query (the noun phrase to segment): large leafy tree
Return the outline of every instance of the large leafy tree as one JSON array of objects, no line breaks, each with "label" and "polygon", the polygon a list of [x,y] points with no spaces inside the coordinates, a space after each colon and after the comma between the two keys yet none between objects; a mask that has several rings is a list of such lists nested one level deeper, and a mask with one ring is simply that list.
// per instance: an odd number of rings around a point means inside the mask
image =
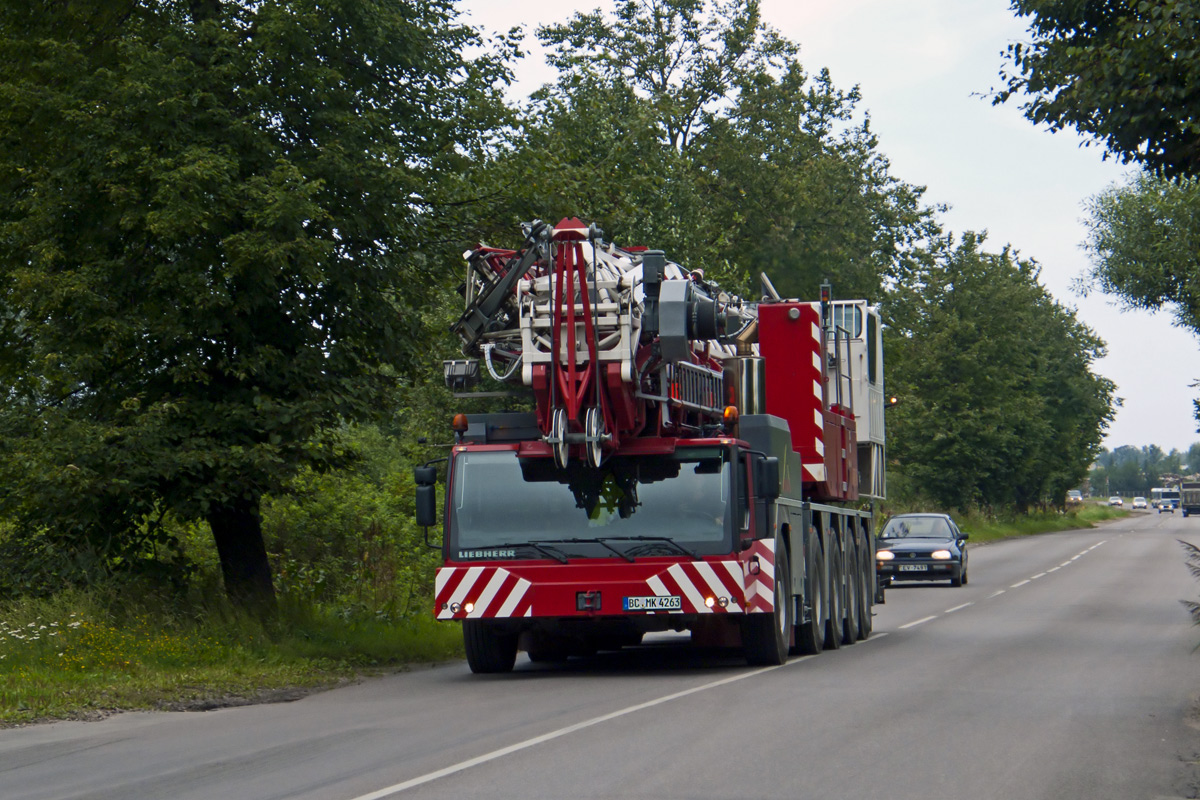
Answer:
[{"label": "large leafy tree", "polygon": [[228,592],[244,604],[270,604],[271,580],[259,520],[259,502],[303,465],[328,466],[343,456],[334,434],[339,425],[386,409],[398,377],[420,355],[425,334],[410,309],[422,305],[438,282],[432,259],[420,253],[437,210],[437,175],[463,168],[480,149],[499,107],[496,87],[507,78],[503,51],[470,61],[462,54],[479,43],[475,32],[458,24],[450,0],[87,0],[62,5],[20,0],[0,6],[0,252],[0,512],[16,521],[19,543],[42,542],[36,551],[127,562],[160,534],[163,514],[207,520],[215,539]]},{"label": "large leafy tree", "polygon": [[698,131],[702,130],[742,77],[781,68],[796,57],[798,48],[762,22],[759,0],[619,0],[611,18],[599,11],[577,14],[564,24],[541,27],[537,35],[551,50],[549,61],[567,79],[582,75],[599,75],[606,83],[626,86],[652,106],[661,142],[681,151],[687,149]]},{"label": "large leafy tree", "polygon": [[889,391],[903,399],[889,414],[889,447],[914,494],[949,507],[1012,507],[1022,511],[1040,502],[1058,501],[1085,476],[1112,414],[1113,384],[1091,372],[1091,365],[1103,354],[1102,343],[1065,308],[1056,303],[1038,282],[1038,267],[1007,249],[995,254],[983,250],[981,237],[967,233],[956,243],[947,236],[933,243],[926,257],[911,262],[885,303],[888,326]]},{"label": "large leafy tree", "polygon": [[[1085,246],[1093,266],[1083,288],[1095,287],[1119,297],[1130,308],[1156,309],[1165,307],[1171,310],[1180,326],[1200,337],[1200,178],[1179,178],[1173,181],[1142,173],[1123,185],[1111,187],[1088,202],[1088,236]],[[1194,401],[1196,418],[1200,421],[1200,401]]]},{"label": "large leafy tree", "polygon": [[1104,291],[1118,295],[1132,307],[1156,309],[1165,305],[1171,307],[1180,325],[1200,336],[1200,180],[1183,179],[1173,182],[1141,174],[1126,185],[1112,187],[1089,201],[1088,238],[1086,246],[1093,263],[1092,277],[1094,284]]},{"label": "large leafy tree", "polygon": [[838,91],[824,70],[813,78],[794,62],[779,74],[763,71],[740,76],[730,109],[711,118],[696,139],[698,181],[721,236],[715,240],[717,259],[732,265],[736,273],[753,277],[765,271],[785,297],[813,297],[821,280],[831,279],[840,295],[878,298],[885,279],[894,274],[903,256],[936,232],[932,210],[921,202],[922,189],[894,179],[867,120],[856,119],[858,91]]},{"label": "large leafy tree", "polygon": [[1195,44],[1200,37],[1200,2],[1190,0],[1013,0],[1011,8],[1028,19],[1031,41],[1011,44],[1006,53],[1012,69],[1001,73],[1006,86],[996,94],[996,103],[1020,96],[1026,118],[1055,130],[1070,127],[1103,143],[1107,150],[1124,162],[1135,162],[1154,173],[1170,177],[1200,174],[1200,61]]},{"label": "large leafy tree", "polygon": [[617,242],[663,248],[670,257],[742,291],[757,292],[757,274],[765,270],[787,296],[812,296],[822,278],[832,278],[841,293],[874,296],[903,251],[925,235],[931,212],[920,204],[921,190],[892,179],[866,122],[857,111],[858,92],[836,90],[824,71],[813,78],[798,64],[798,48],[762,22],[757,2],[716,3],[693,0],[619,2],[611,15],[596,10],[538,30],[559,73],[555,82],[536,93],[508,150],[470,185],[494,187],[485,236],[495,236],[519,219],[575,214],[601,223]]}]

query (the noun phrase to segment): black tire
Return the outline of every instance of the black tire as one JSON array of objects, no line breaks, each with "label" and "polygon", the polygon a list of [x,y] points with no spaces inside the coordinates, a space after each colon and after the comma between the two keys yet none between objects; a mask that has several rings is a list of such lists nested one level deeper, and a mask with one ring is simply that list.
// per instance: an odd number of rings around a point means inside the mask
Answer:
[{"label": "black tire", "polygon": [[785,664],[788,655],[793,623],[789,557],[781,537],[776,537],[775,557],[774,609],[771,614],[744,614],[742,620],[742,638],[745,657],[748,664],[755,666],[775,666]]},{"label": "black tire", "polygon": [[855,535],[847,533],[846,538],[845,568],[843,572],[845,605],[842,629],[842,644],[851,645],[857,642],[859,638],[860,573],[857,540]]},{"label": "black tire", "polygon": [[803,655],[816,655],[823,651],[825,624],[824,610],[825,606],[825,593],[823,585],[824,566],[822,553],[817,543],[816,536],[810,532],[806,538],[805,553],[805,601],[810,606],[809,619],[798,624],[795,628],[795,651]]},{"label": "black tire", "polygon": [[478,620],[463,620],[464,643],[468,665],[473,673],[479,674],[502,673],[511,671],[515,663],[519,636],[515,633],[507,633],[486,622]]},{"label": "black tire", "polygon": [[840,648],[842,637],[842,621],[844,605],[844,585],[841,555],[835,545],[826,555],[828,561],[829,579],[828,604],[829,612],[825,627],[824,646],[825,650],[835,650]]},{"label": "black tire", "polygon": [[860,530],[859,541],[860,597],[859,612],[859,634],[860,640],[868,639],[873,630],[873,620],[872,605],[876,581],[875,573],[873,567],[873,557],[870,551],[870,540],[865,530]]},{"label": "black tire", "polygon": [[962,570],[961,564],[958,570],[951,578],[950,585],[953,587],[960,587],[963,585]]}]

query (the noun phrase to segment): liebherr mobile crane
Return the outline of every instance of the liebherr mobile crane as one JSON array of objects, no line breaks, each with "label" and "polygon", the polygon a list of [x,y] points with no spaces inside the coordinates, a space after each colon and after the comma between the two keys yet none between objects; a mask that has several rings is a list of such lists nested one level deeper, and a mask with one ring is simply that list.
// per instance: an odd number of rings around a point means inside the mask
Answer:
[{"label": "liebherr mobile crane", "polygon": [[[550,661],[638,643],[649,632],[690,631],[693,643],[741,648],[749,664],[781,665],[791,652],[815,653],[855,642],[872,633],[872,604],[884,600],[876,580],[872,501],[884,494],[884,430],[881,334],[878,313],[864,301],[832,301],[826,284],[818,302],[780,298],[764,275],[765,298],[754,303],[732,295],[654,250],[607,244],[600,229],[573,219],[523,225],[524,245],[518,251],[481,246],[466,254],[465,311],[452,328],[462,338],[465,358],[444,363],[447,384],[461,394],[477,383],[484,367],[494,379],[529,387],[534,411],[456,415],[442,508],[444,562],[435,575],[435,617],[461,622],[469,667],[476,673],[509,672],[520,649],[534,661]],[[436,466],[416,468],[418,523],[437,524]]]}]

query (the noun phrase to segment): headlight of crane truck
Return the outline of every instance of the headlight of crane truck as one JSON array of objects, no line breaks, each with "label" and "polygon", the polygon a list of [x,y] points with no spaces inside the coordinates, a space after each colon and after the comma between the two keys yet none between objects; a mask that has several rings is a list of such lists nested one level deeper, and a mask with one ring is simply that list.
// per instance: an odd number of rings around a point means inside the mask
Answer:
[{"label": "headlight of crane truck", "polygon": [[[442,507],[442,564],[435,577],[435,616],[462,623],[468,665],[476,673],[509,672],[520,649],[535,661],[550,661],[638,643],[648,632],[687,631],[698,644],[740,647],[751,665],[782,665],[790,653],[816,653],[870,636],[873,604],[885,599],[875,574],[874,501],[884,496],[884,400],[879,316],[864,300],[834,301],[826,283],[818,302],[780,298],[764,274],[764,299],[752,302],[732,295],[652,250],[619,248],[603,241],[603,231],[572,218],[551,226],[538,220],[524,225],[525,245],[517,251],[481,246],[467,253],[466,310],[452,328],[462,339],[465,359],[444,363],[445,378],[458,397],[478,383],[481,363],[496,380],[528,387],[535,411],[455,415]],[[416,470],[418,523],[437,524],[437,468],[427,465]]]}]

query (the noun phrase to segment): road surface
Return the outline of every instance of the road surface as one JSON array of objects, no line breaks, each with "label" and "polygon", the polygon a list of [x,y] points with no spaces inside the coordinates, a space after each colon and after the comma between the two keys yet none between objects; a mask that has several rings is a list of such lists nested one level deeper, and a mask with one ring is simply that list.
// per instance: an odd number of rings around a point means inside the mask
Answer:
[{"label": "road surface", "polygon": [[738,799],[875,798],[1156,800],[1200,795],[1199,634],[1179,600],[1200,598],[1200,586],[1188,575],[1178,537],[1200,545],[1200,520],[1141,513],[1093,530],[1032,537],[972,548],[968,586],[897,585],[879,610],[871,640],[774,668],[747,668],[736,654],[694,650],[666,640],[549,669],[520,659],[512,675],[474,676],[461,662],[389,676],[284,704],[188,713],[129,713],[97,722],[48,724],[0,731],[0,798],[7,800],[216,800],[363,800],[439,798],[573,798]]}]

